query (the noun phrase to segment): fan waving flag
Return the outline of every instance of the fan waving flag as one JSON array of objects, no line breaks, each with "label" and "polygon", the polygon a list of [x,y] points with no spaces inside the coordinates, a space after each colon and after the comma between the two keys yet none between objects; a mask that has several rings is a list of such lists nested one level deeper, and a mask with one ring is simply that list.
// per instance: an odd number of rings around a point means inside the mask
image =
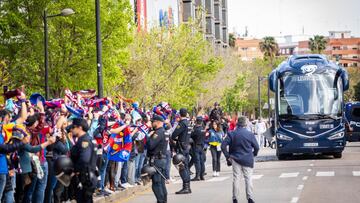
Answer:
[{"label": "fan waving flag", "polygon": [[[117,162],[124,162],[129,160],[132,147],[132,145],[131,132],[129,127],[126,127],[123,131],[118,134],[111,134],[109,139],[109,143],[108,158],[109,160]],[[115,128],[119,127],[119,125],[116,126],[113,127]]]}]

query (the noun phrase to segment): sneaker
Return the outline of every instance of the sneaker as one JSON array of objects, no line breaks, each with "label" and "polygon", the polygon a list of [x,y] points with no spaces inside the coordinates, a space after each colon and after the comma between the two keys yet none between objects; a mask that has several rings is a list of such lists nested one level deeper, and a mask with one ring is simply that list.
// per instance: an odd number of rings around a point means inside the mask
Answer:
[{"label": "sneaker", "polygon": [[122,187],[126,188],[130,188],[134,187],[134,186],[128,183],[125,183],[121,185]]},{"label": "sneaker", "polygon": [[217,177],[221,176],[220,175],[220,172],[217,172]]},{"label": "sneaker", "polygon": [[106,188],[103,190],[106,194],[107,193],[111,194],[115,192],[111,190],[110,190]]},{"label": "sneaker", "polygon": [[217,172],[215,170],[213,173],[213,177],[216,177],[217,176]]}]

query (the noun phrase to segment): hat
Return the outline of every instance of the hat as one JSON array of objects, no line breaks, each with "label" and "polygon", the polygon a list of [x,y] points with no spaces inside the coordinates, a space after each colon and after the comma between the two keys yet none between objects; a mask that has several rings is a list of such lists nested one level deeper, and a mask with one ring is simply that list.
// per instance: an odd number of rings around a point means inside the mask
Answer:
[{"label": "hat", "polygon": [[202,116],[198,116],[197,118],[196,116],[196,121],[202,122],[204,120]]},{"label": "hat", "polygon": [[88,131],[89,127],[89,126],[86,120],[82,118],[74,118],[72,121],[72,123],[69,128],[70,129],[71,129],[75,126],[81,126],[84,132],[85,130],[85,132]]},{"label": "hat", "polygon": [[247,126],[247,118],[243,116],[240,116],[238,119],[237,125],[241,127],[243,127]]},{"label": "hat", "polygon": [[161,116],[157,115],[154,115],[152,119],[152,122],[157,121],[164,122],[164,120]]},{"label": "hat", "polygon": [[187,113],[187,109],[183,108],[182,107],[179,111],[181,117],[186,117],[188,112]]},{"label": "hat", "polygon": [[35,93],[31,95],[29,99],[31,104],[34,105],[36,105],[38,101],[40,101],[44,104],[43,105],[45,104],[45,99],[42,95],[38,93]]}]

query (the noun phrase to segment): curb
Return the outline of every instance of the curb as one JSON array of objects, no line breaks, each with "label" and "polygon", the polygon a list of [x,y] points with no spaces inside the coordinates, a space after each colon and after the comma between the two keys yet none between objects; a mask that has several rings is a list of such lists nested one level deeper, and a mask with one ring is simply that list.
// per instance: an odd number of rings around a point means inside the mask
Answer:
[{"label": "curb", "polygon": [[132,196],[145,191],[151,188],[151,182],[145,186],[141,185],[142,186],[137,186],[132,188],[128,188],[122,191],[118,191],[114,193],[109,196],[105,197],[95,197],[94,199],[94,203],[101,203],[116,202],[120,202],[123,200],[129,199]]}]

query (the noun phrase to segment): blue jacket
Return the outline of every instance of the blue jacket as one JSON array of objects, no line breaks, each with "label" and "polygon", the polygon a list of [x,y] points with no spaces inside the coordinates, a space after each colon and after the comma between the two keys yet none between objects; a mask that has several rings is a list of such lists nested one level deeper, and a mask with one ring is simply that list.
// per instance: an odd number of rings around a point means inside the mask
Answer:
[{"label": "blue jacket", "polygon": [[[1,152],[0,157],[0,174],[8,174],[8,168],[7,163],[6,154],[2,154]],[[4,138],[0,133],[0,144],[4,144]]]},{"label": "blue jacket", "polygon": [[216,146],[221,144],[222,143],[222,139],[224,138],[222,138],[224,134],[222,131],[216,132],[215,130],[211,129],[209,130],[210,136],[209,141],[208,141],[210,145]]},{"label": "blue jacket", "polygon": [[[237,127],[238,128],[234,131],[230,132],[223,142],[221,147],[224,154],[227,159],[230,158],[237,162],[239,164],[246,167],[250,167],[253,168],[254,166],[254,156],[257,156],[257,154],[259,150],[259,146],[255,138],[254,134],[245,128]],[[229,150],[228,152],[227,146],[229,146]]]}]

